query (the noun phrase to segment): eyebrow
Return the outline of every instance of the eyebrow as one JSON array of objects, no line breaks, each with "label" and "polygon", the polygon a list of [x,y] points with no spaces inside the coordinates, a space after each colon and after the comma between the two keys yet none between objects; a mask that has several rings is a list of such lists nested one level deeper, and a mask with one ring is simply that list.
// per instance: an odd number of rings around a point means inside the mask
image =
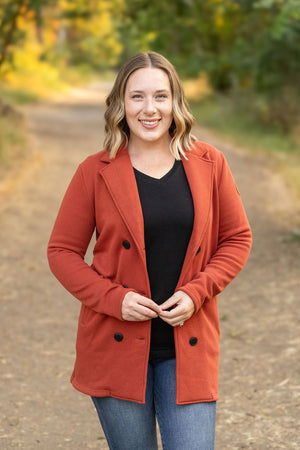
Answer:
[{"label": "eyebrow", "polygon": [[[156,90],[155,93],[169,93],[170,91],[170,89],[158,89],[160,90]],[[132,89],[134,90],[130,90],[129,93],[142,93],[145,91],[139,90]]]}]

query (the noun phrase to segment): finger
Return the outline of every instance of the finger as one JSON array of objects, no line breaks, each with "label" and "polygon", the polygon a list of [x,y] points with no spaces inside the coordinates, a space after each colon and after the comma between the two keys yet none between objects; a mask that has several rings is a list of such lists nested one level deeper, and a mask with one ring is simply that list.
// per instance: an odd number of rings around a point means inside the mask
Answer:
[{"label": "finger", "polygon": [[183,317],[186,319],[188,314],[187,313],[183,308],[177,307],[170,311],[165,311],[159,314],[159,318],[160,317],[165,320],[178,320]]},{"label": "finger", "polygon": [[123,300],[123,304],[131,308],[133,308],[138,304],[142,305],[156,312],[156,313],[160,312],[159,306],[153,301],[150,299],[137,293],[132,292],[128,292],[125,296]]},{"label": "finger", "polygon": [[157,317],[157,314],[153,311],[147,308],[142,307],[140,306],[136,306],[136,308],[125,308],[123,312],[123,317],[125,320],[132,321],[144,321]]},{"label": "finger", "polygon": [[178,326],[179,326],[182,321],[184,323],[187,318],[183,315],[177,317],[169,319],[170,318],[162,318],[161,316],[162,320],[163,320],[171,326],[173,327]]},{"label": "finger", "polygon": [[148,320],[157,317],[157,312],[152,309],[157,309],[157,305],[151,300],[136,293],[132,292],[128,292],[125,296],[122,303],[122,316],[124,320],[139,321],[144,320]]},{"label": "finger", "polygon": [[[183,316],[184,314],[186,319],[190,318],[193,313],[194,313],[195,307],[193,301],[189,296],[184,293],[180,293],[180,291],[179,291],[173,295],[169,300],[176,301],[173,308],[169,310],[162,310],[160,314],[163,317],[169,318],[169,319],[178,317],[182,314]],[[166,303],[168,307],[168,305],[167,301]]]},{"label": "finger", "polygon": [[146,297],[140,296],[139,295],[138,304],[139,304],[153,311],[157,314],[159,314],[161,310],[160,309],[159,305],[158,305],[152,300]]},{"label": "finger", "polygon": [[144,320],[146,320],[158,317],[158,313],[149,307],[150,306],[154,307],[151,303],[147,302],[147,299],[138,299],[138,301],[134,300],[136,301],[132,301],[126,305],[125,306],[125,311],[128,311],[127,312],[135,317],[141,318]]},{"label": "finger", "polygon": [[166,310],[177,305],[179,299],[178,295],[174,294],[167,300],[162,304],[160,305],[160,309],[165,311]]},{"label": "finger", "polygon": [[189,319],[193,314],[194,310],[194,305],[190,302],[180,301],[180,303],[172,309],[169,311],[162,311],[159,315],[160,318],[171,325],[174,326],[178,325],[180,321],[185,321]]},{"label": "finger", "polygon": [[132,312],[132,310],[127,316],[125,313],[124,320],[128,321],[139,322],[148,321],[149,319],[149,317],[147,317],[144,315],[140,314],[136,311]]},{"label": "finger", "polygon": [[158,316],[158,314],[150,308],[142,305],[141,304],[137,304],[135,309],[137,313],[147,318],[154,318]]},{"label": "finger", "polygon": [[170,320],[176,320],[184,314],[184,311],[177,311],[177,308],[176,308],[173,310],[169,311],[165,311],[159,314],[160,315],[158,316],[164,320],[172,321]]},{"label": "finger", "polygon": [[153,318],[154,318],[147,314],[144,314],[137,311],[129,311],[131,312],[127,315],[125,320],[134,321],[147,321]]},{"label": "finger", "polygon": [[184,304],[179,303],[181,304],[176,303],[172,309],[168,310],[162,310],[159,314],[160,317],[169,318],[167,319],[172,319],[184,314],[187,312],[187,309]]}]

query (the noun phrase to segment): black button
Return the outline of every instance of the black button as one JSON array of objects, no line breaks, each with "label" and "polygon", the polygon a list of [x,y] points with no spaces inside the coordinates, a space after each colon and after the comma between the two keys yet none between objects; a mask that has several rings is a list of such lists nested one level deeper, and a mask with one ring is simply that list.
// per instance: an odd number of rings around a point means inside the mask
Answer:
[{"label": "black button", "polygon": [[197,337],[191,337],[189,342],[191,346],[195,346],[196,345],[198,341]]},{"label": "black button", "polygon": [[201,246],[199,246],[198,251],[197,249],[196,255],[200,253],[201,249]]},{"label": "black button", "polygon": [[125,249],[129,249],[131,245],[130,246],[130,242],[126,240],[124,240],[122,244]]},{"label": "black button", "polygon": [[128,286],[124,284],[123,285],[122,284],[123,288],[128,288]]},{"label": "black button", "polygon": [[116,334],[115,332],[114,338],[117,342],[121,342],[123,339],[123,334],[118,332]]}]

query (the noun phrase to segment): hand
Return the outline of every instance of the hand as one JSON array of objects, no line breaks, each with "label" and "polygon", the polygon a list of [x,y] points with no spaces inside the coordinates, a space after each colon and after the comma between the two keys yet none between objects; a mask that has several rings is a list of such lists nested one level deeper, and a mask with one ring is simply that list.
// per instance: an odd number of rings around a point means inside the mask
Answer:
[{"label": "hand", "polygon": [[131,291],[126,293],[122,303],[122,316],[123,320],[132,321],[144,321],[152,319],[158,317],[159,307],[157,304],[150,299],[139,294]]},{"label": "hand", "polygon": [[[187,294],[182,291],[176,291],[170,298],[160,305],[160,310],[159,317],[167,323],[172,326],[179,326],[180,322],[184,322],[190,318],[193,314],[195,310],[195,306],[193,300]],[[168,310],[169,308],[173,308],[169,311]]]}]

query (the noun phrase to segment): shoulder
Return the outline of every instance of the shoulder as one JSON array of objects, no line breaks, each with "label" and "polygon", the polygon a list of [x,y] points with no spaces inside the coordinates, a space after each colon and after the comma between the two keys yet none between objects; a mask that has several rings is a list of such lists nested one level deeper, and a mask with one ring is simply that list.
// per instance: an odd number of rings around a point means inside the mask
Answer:
[{"label": "shoulder", "polygon": [[194,141],[191,147],[191,151],[186,152],[186,156],[191,163],[201,160],[211,164],[214,168],[215,176],[220,176],[224,168],[228,165],[225,158],[224,154],[219,150],[213,146],[205,142],[199,141]]},{"label": "shoulder", "polygon": [[109,154],[105,149],[94,154],[90,155],[84,160],[81,162],[79,166],[83,172],[95,172],[99,170],[105,165],[109,162],[110,158]]},{"label": "shoulder", "polygon": [[214,162],[219,162],[224,160],[224,156],[222,152],[213,146],[205,142],[199,141],[194,141],[191,147],[191,150],[186,153],[187,158],[191,157],[190,156],[194,157],[203,158],[202,159]]},{"label": "shoulder", "polygon": [[98,179],[98,175],[101,170],[110,160],[108,151],[103,150],[96,153],[92,154],[87,157],[79,164],[75,173],[73,179],[76,182],[81,186],[85,186],[86,192],[90,194],[94,192],[96,183]]}]

